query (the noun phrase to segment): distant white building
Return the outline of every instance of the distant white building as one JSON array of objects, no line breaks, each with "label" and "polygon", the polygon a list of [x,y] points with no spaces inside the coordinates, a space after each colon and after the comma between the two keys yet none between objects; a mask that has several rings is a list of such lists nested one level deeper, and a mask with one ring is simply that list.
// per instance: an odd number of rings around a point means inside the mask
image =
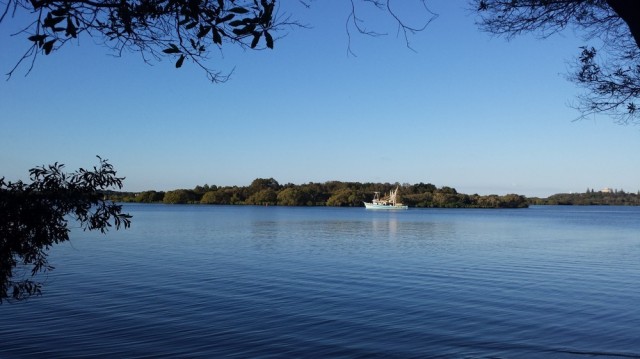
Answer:
[{"label": "distant white building", "polygon": [[599,191],[602,193],[613,193],[613,190],[612,189],[607,187],[608,188],[603,188],[603,189]]}]

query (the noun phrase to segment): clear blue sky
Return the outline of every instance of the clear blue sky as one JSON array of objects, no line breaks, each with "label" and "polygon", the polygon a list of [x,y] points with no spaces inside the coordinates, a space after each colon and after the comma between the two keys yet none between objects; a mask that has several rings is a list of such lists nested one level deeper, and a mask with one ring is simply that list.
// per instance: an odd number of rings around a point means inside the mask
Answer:
[{"label": "clear blue sky", "polygon": [[[392,24],[373,19],[369,26],[391,34],[381,38],[352,36],[352,48],[358,57],[348,56],[345,23],[349,10],[348,1],[317,1],[308,10],[294,2],[286,2],[295,18],[314,27],[310,29],[291,29],[273,51],[245,52],[228,46],[209,63],[224,71],[236,68],[229,83],[215,85],[208,82],[202,71],[188,62],[178,71],[168,59],[149,67],[135,52],[115,59],[108,50],[86,37],[50,56],[40,56],[32,72],[24,78],[25,66],[9,81],[0,82],[0,175],[12,180],[25,179],[29,168],[58,161],[66,164],[69,170],[96,165],[95,154],[107,158],[126,179],[124,191],[188,189],[200,185],[249,185],[253,179],[273,177],[281,183],[340,181],[422,183],[453,187],[464,193],[495,194],[517,193],[536,197],[608,187],[634,192],[640,189],[640,127],[620,126],[604,117],[572,122],[579,114],[569,106],[580,90],[565,79],[569,62],[578,53],[582,40],[570,32],[541,41],[529,35],[509,41],[478,31],[464,1],[430,1],[431,9],[440,15],[425,31],[410,38],[414,51],[407,49]],[[0,70],[8,72],[28,45],[24,38],[7,36],[14,29],[10,21],[0,25]]]}]

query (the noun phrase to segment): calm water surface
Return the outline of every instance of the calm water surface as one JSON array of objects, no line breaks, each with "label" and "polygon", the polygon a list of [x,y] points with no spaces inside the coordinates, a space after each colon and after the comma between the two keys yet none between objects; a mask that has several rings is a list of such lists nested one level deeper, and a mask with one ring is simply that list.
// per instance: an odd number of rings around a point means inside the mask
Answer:
[{"label": "calm water surface", "polygon": [[203,206],[126,205],[134,220],[131,230],[111,232],[106,236],[74,230],[71,242],[54,248],[49,259],[57,268],[47,276],[44,295],[22,303],[0,305],[0,358],[63,358],[108,357],[112,358],[239,357],[494,357],[507,358],[640,357],[640,207],[536,207],[520,210],[475,210],[415,209],[399,212],[372,212],[365,209]]}]

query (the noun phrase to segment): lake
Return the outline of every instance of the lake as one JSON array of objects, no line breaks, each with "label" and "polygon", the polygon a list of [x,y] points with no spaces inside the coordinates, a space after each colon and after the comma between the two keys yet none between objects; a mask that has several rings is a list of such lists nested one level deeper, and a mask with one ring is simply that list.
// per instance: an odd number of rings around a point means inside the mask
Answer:
[{"label": "lake", "polygon": [[0,358],[96,358],[331,357],[408,357],[527,358],[640,357],[640,207],[605,207],[539,206],[516,210],[452,209],[412,209],[396,212],[368,211],[362,208],[153,205],[124,205],[134,217],[131,229],[110,232],[106,235],[73,229],[71,242],[53,247],[49,261],[57,268],[41,279],[46,280],[43,295],[24,302],[0,305]]}]

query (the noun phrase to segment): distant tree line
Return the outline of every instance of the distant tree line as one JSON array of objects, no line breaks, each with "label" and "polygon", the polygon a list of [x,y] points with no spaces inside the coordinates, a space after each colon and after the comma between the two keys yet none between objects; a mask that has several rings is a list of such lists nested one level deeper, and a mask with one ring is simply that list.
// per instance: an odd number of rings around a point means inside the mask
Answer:
[{"label": "distant tree line", "polygon": [[636,206],[640,205],[640,193],[628,193],[623,190],[613,190],[609,192],[601,192],[587,189],[587,191],[583,193],[566,193],[556,194],[544,199],[534,198],[536,199],[530,199],[530,204],[543,205],[629,205]]},{"label": "distant tree line", "polygon": [[528,198],[516,194],[483,196],[476,194],[470,195],[458,193],[454,188],[444,186],[439,188],[430,183],[406,184],[344,182],[334,181],[297,185],[289,183],[282,185],[272,178],[257,178],[248,186],[226,186],[222,187],[205,185],[197,186],[193,189],[178,189],[165,192],[159,191],[147,191],[136,193],[111,192],[108,196],[113,200],[127,202],[150,203],[183,204],[249,205],[311,206],[362,207],[364,201],[371,201],[374,192],[387,193],[399,186],[399,200],[410,207],[467,208],[523,208],[528,206]]}]

